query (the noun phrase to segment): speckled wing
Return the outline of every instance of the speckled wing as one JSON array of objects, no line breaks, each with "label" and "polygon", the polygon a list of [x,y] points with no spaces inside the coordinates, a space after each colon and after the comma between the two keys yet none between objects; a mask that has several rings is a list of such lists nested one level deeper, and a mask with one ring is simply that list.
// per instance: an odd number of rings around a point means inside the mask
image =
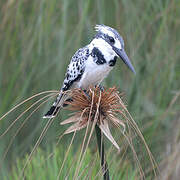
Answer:
[{"label": "speckled wing", "polygon": [[72,58],[70,63],[68,66],[67,70],[63,84],[63,85],[59,94],[55,101],[48,112],[45,114],[43,118],[51,118],[55,116],[59,112],[60,108],[63,104],[66,99],[68,99],[68,97],[64,97],[63,94],[63,92],[68,90],[75,86],[73,85],[80,80],[83,74],[85,67],[85,61],[88,59],[89,55],[89,50],[87,46],[85,47],[80,49],[76,52]]},{"label": "speckled wing", "polygon": [[89,49],[86,47],[79,49],[74,55],[71,60],[70,64],[68,66],[64,81],[63,85],[61,90],[64,91],[65,91],[71,88],[72,87],[73,87],[74,82],[78,82],[81,78],[83,74],[85,67],[85,61],[88,59],[89,55]]}]

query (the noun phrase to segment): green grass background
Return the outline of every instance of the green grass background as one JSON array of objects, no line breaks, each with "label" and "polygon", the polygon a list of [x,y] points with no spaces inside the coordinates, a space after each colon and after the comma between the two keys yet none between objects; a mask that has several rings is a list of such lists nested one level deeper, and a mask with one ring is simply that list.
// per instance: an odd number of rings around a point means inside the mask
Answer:
[{"label": "green grass background", "polygon": [[[180,133],[180,123],[179,119],[180,105],[179,101],[180,83],[180,1],[176,0],[151,0],[147,1],[143,0],[132,1],[128,0],[60,0],[42,0],[38,1],[34,0],[29,1],[27,0],[0,0],[0,117],[18,103],[36,93],[47,90],[59,89],[61,87],[65,72],[71,58],[77,49],[89,43],[95,34],[94,27],[97,24],[104,24],[116,28],[124,38],[126,51],[130,58],[137,72],[136,76],[130,72],[120,59],[115,68],[105,80],[104,83],[107,87],[117,86],[119,90],[125,92],[128,106],[128,109],[142,131],[149,146],[159,164],[166,158],[167,152],[167,145],[174,135]],[[38,110],[30,119],[14,140],[5,160],[0,162],[1,167],[0,172],[1,179],[7,177],[17,165],[15,160],[22,158],[31,151],[47,121],[42,118],[43,113],[49,109],[51,101]],[[67,113],[65,112],[60,114],[48,131],[41,144],[41,149],[46,152],[48,148],[53,147],[57,140],[57,138],[65,128],[59,125],[59,122],[67,117]],[[6,135],[0,138],[0,156],[2,156],[14,134],[27,115],[24,115]],[[30,106],[36,100],[33,100],[9,115],[0,122],[0,132],[2,133],[18,115]],[[123,172],[131,171],[132,166],[127,166]],[[69,137],[61,141],[61,149],[66,142]],[[118,166],[119,171],[123,169],[122,166]],[[79,143],[73,143],[78,147]]]}]

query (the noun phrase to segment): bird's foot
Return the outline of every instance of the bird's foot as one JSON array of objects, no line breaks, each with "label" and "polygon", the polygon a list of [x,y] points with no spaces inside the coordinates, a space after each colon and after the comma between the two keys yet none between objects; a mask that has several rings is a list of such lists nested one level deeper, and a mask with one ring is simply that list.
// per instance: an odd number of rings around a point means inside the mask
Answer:
[{"label": "bird's foot", "polygon": [[104,86],[103,87],[100,83],[98,86],[102,93],[105,89]]}]

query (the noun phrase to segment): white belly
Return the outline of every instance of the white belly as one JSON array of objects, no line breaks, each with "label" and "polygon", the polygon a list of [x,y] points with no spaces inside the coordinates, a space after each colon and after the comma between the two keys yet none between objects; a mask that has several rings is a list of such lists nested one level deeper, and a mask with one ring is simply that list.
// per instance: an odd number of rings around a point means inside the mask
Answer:
[{"label": "white belly", "polygon": [[86,65],[85,70],[81,79],[78,83],[77,86],[80,88],[86,89],[90,86],[94,86],[100,84],[103,80],[109,73],[112,69],[113,68],[108,65],[109,64],[98,65],[91,59],[93,58],[89,59],[88,58],[88,62],[86,62]]}]

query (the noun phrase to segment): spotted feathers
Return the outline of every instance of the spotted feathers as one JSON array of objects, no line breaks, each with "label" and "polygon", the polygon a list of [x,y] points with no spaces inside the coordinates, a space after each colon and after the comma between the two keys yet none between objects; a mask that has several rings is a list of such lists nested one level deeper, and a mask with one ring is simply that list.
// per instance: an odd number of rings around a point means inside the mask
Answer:
[{"label": "spotted feathers", "polygon": [[65,97],[64,92],[70,89],[77,88],[81,88],[85,90],[90,86],[94,86],[99,85],[108,74],[112,70],[116,63],[117,56],[122,57],[117,53],[124,52],[124,42],[122,38],[116,30],[110,27],[103,25],[97,25],[95,28],[97,33],[92,40],[88,45],[84,47],[79,49],[73,56],[70,63],[67,68],[67,72],[66,72],[64,81],[59,94],[49,111],[45,114],[44,118],[50,118],[55,116],[63,105],[64,101],[72,97]]}]

